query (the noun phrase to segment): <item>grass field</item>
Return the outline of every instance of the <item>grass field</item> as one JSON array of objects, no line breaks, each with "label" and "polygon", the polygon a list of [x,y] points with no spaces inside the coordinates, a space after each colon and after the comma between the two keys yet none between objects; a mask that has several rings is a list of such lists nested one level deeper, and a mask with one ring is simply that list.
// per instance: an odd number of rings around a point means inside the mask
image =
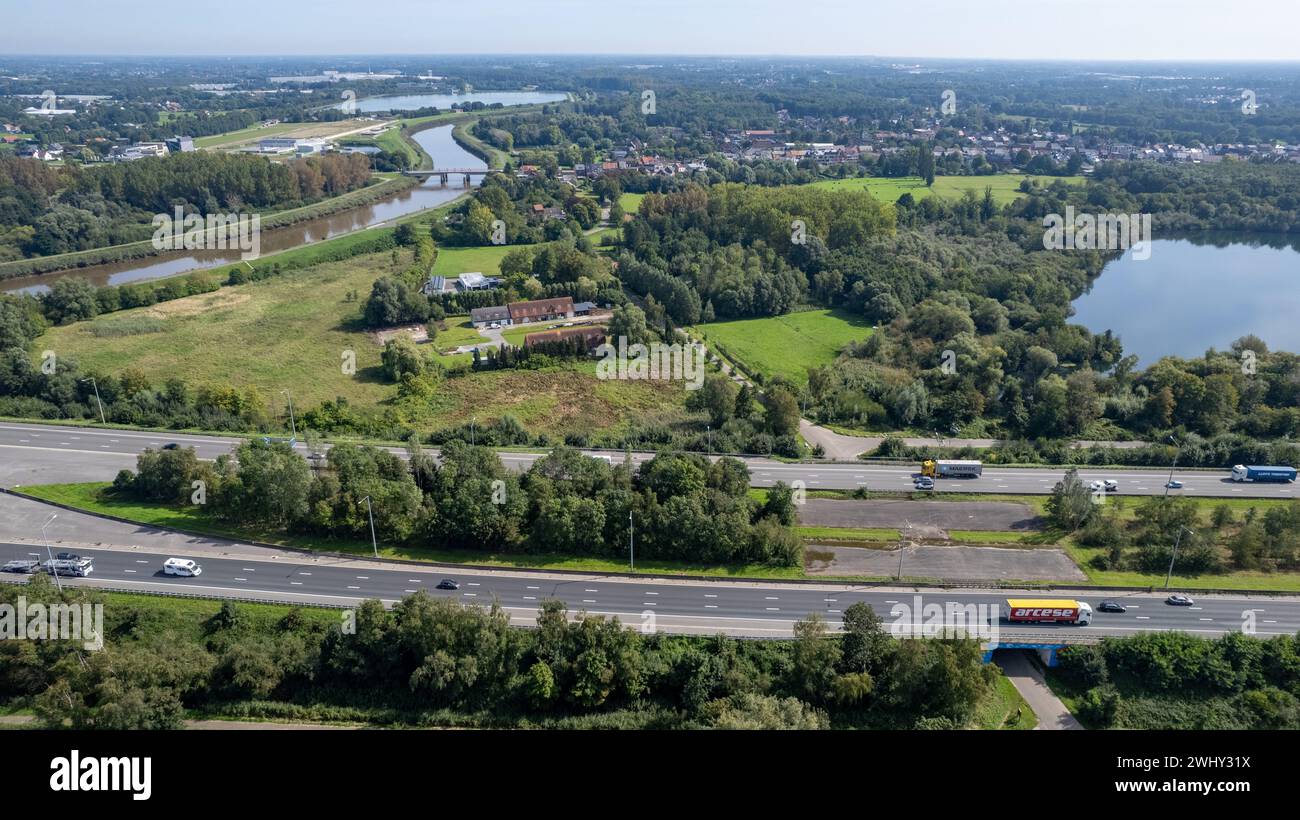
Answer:
[{"label": "grass field", "polygon": [[645,198],[645,194],[635,193],[622,193],[619,197],[618,201],[626,214],[634,214],[638,211],[641,201]]},{"label": "grass field", "polygon": [[794,313],[773,317],[716,322],[695,327],[695,332],[706,340],[720,342],[728,355],[766,378],[781,374],[797,383],[807,382],[806,368],[830,364],[848,342],[868,338],[872,327],[864,318],[840,311],[821,309]]},{"label": "grass field", "polygon": [[466,272],[480,272],[487,276],[499,276],[501,259],[508,253],[523,246],[501,245],[468,247],[439,247],[432,274],[452,278]]},{"label": "grass field", "polygon": [[1037,728],[1038,720],[1033,711],[1006,676],[999,673],[995,686],[977,709],[974,717],[971,722],[971,728],[991,730],[1031,730]]},{"label": "grass field", "polygon": [[949,198],[959,198],[969,189],[981,198],[986,187],[990,187],[997,205],[1004,205],[1015,200],[1020,194],[1018,190],[1021,180],[1028,178],[1037,180],[1044,186],[1060,179],[1070,185],[1082,184],[1083,177],[1056,177],[1003,174],[990,176],[937,176],[931,188],[927,189],[919,177],[889,178],[851,178],[819,181],[811,185],[834,190],[866,190],[879,200],[886,202],[895,202],[903,193],[910,193],[916,198],[933,195]]},{"label": "grass field", "polygon": [[[587,362],[538,371],[520,370],[475,373],[441,382],[430,398],[397,401],[397,388],[380,375],[378,340],[359,325],[360,310],[375,278],[410,265],[410,255],[403,255],[395,269],[387,252],[287,272],[274,278],[50,329],[35,348],[77,358],[86,370],[117,374],[129,366],[140,370],[156,383],[180,374],[190,383],[256,387],[270,404],[277,403],[280,390],[289,390],[301,411],[341,395],[360,408],[393,407],[413,428],[431,430],[512,415],[535,432],[592,434],[622,428],[634,419],[678,419],[686,395],[680,383],[661,381],[603,381],[596,378],[594,363]],[[433,347],[445,346],[457,339],[475,340],[461,320],[454,319]],[[344,374],[340,364],[344,350],[356,351],[356,376]],[[357,291],[358,301],[346,301],[348,292]],[[456,361],[450,357],[438,357],[445,366]]]},{"label": "grass field", "polygon": [[300,139],[327,137],[376,125],[374,121],[355,119],[334,122],[282,123],[265,127],[258,125],[236,131],[196,138],[195,143],[196,148],[217,149],[230,149],[270,137],[290,137]]}]

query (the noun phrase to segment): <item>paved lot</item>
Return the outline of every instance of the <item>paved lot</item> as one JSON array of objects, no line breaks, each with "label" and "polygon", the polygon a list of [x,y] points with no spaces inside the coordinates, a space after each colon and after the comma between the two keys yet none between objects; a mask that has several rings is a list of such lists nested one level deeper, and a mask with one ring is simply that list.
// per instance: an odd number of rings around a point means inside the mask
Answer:
[{"label": "paved lot", "polygon": [[942,529],[1005,531],[1036,529],[1042,524],[1029,506],[1021,503],[940,501],[808,499],[799,510],[800,523],[806,526],[859,527],[935,527]]},{"label": "paved lot", "polygon": [[[903,577],[940,579],[952,582],[998,580],[1051,581],[1083,581],[1087,576],[1059,549],[1015,549],[962,546],[920,546],[908,548],[903,556]],[[808,575],[892,577],[898,573],[899,555],[897,549],[883,550],[863,548],[815,545],[807,548],[810,555],[806,568]],[[815,558],[826,554],[831,556],[829,562]]]}]

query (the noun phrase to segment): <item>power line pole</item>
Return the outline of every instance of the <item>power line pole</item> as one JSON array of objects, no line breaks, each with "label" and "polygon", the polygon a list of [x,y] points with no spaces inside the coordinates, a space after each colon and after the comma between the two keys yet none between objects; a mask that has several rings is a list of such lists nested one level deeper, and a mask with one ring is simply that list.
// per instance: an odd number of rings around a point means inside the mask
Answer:
[{"label": "power line pole", "polygon": [[1164,589],[1168,590],[1170,584],[1172,572],[1176,558],[1181,538],[1184,532],[1192,532],[1185,527],[1180,525],[1175,542],[1165,581]]},{"label": "power line pole", "polygon": [[373,518],[373,511],[371,505],[371,498],[368,494],[363,499],[367,504],[370,528],[372,539],[372,547],[375,559],[379,558],[377,550],[377,541],[375,533],[375,528]]},{"label": "power line pole", "polygon": [[91,381],[94,390],[97,403],[102,424],[106,424],[104,411],[97,387],[97,383],[94,377],[89,377],[81,379],[83,382],[88,380]]},{"label": "power line pole", "polygon": [[634,572],[635,570],[634,557],[634,534],[633,514],[631,510],[629,510],[629,544],[630,570]]},{"label": "power line pole", "polygon": [[288,402],[288,407],[291,423],[291,434],[294,441],[296,444],[296,424],[294,416],[291,393],[287,390],[280,391],[286,395]]}]

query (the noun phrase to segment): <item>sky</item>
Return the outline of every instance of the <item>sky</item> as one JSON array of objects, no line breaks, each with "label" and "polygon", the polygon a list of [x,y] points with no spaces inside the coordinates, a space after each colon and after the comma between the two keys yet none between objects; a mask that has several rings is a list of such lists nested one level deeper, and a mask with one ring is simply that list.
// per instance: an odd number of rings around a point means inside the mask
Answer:
[{"label": "sky", "polygon": [[1201,61],[1300,60],[1300,0],[940,0],[656,0],[646,3],[622,3],[611,0],[385,0],[381,3],[335,0],[221,0],[200,2],[145,0],[0,0],[0,54],[171,55],[569,54],[888,56],[989,59],[1194,60]]}]

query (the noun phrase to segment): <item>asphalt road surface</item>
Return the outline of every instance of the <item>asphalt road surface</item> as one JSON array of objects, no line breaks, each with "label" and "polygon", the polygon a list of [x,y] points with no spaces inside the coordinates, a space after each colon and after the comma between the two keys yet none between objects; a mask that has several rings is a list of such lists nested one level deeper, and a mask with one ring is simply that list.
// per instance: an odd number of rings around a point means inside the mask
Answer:
[{"label": "asphalt road surface", "polygon": [[[147,432],[98,428],[66,427],[0,422],[0,483],[5,486],[75,481],[111,480],[119,469],[135,467],[135,456],[147,447],[157,448],[169,442],[194,447],[201,458],[210,459],[231,451],[240,440],[215,436]],[[753,487],[802,481],[807,489],[857,489],[911,491],[917,466],[830,462],[789,464],[764,458],[746,457]],[[940,493],[1048,494],[1065,471],[1059,469],[985,467],[983,476],[975,479],[944,479],[937,482]],[[1294,483],[1234,483],[1226,471],[1185,471],[1176,475],[1186,485],[1170,494],[1219,497],[1300,498]],[[1163,495],[1169,471],[1146,469],[1111,470],[1081,469],[1082,480],[1115,479],[1122,495]],[[500,452],[501,459],[510,469],[525,469],[545,453]],[[650,458],[651,454],[633,454],[634,464]],[[602,451],[622,460],[624,454],[616,451]],[[307,447],[300,443],[297,448],[306,455]]]},{"label": "asphalt road surface", "polygon": [[[860,600],[869,603],[889,623],[905,612],[895,607],[937,604],[997,606],[1005,614],[1005,599],[1016,593],[943,590],[915,592],[910,589],[864,586],[689,581],[672,579],[573,576],[512,571],[477,571],[276,554],[201,557],[202,575],[192,578],[169,577],[161,571],[168,554],[132,548],[76,549],[77,554],[95,559],[94,571],[88,579],[62,578],[64,584],[105,586],[125,590],[187,592],[204,597],[228,597],[347,606],[372,597],[390,603],[419,590],[471,604],[501,603],[517,625],[532,624],[540,602],[552,597],[565,601],[571,611],[618,616],[623,623],[649,631],[700,633],[722,632],[755,637],[789,636],[794,621],[816,611],[837,627],[847,606]],[[1097,612],[1091,626],[1001,624],[1003,643],[1021,639],[1076,639],[1162,630],[1178,630],[1208,636],[1240,630],[1249,619],[1260,636],[1293,634],[1300,629],[1300,598],[1200,597],[1192,607],[1169,606],[1159,594],[1113,593],[1105,597],[1123,602],[1130,610],[1120,615]],[[45,550],[37,544],[0,543],[0,561],[45,558]],[[1055,592],[1049,596],[1089,601],[1095,610],[1103,597],[1091,592]],[[436,589],[443,577],[459,582],[459,590]],[[2,580],[23,583],[27,576],[5,572]]]}]

